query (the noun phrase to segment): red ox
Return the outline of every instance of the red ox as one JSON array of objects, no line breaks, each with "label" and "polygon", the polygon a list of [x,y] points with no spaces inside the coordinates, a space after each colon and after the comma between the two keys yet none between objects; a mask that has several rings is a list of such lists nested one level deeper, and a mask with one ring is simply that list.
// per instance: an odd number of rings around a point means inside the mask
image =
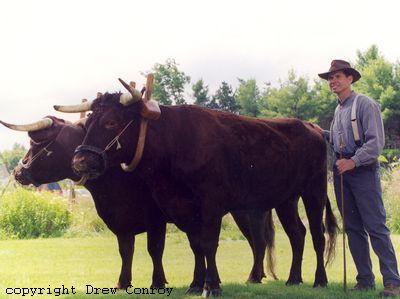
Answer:
[{"label": "red ox", "polygon": [[[323,208],[327,206],[327,226],[329,234],[329,258],[333,252],[337,226],[327,198],[326,145],[321,135],[310,125],[295,119],[283,119],[271,120],[250,118],[193,106],[161,106],[161,117],[157,120],[149,120],[142,116],[147,115],[145,103],[131,90],[131,94],[106,94],[85,106],[93,111],[86,124],[87,133],[82,146],[78,147],[73,158],[73,166],[78,173],[88,175],[94,178],[100,176],[108,167],[133,161],[130,165],[123,164],[124,170],[131,170],[137,165],[135,172],[148,184],[159,207],[179,228],[192,234],[205,255],[207,264],[204,290],[206,295],[217,295],[221,293],[219,276],[215,260],[222,216],[230,211],[246,210],[255,215],[274,208],[281,214],[280,221],[289,222],[286,228],[290,228],[290,213],[301,195],[306,209],[317,257],[317,263],[314,286],[327,286],[327,279],[324,263],[325,242],[323,220]],[[292,267],[289,279],[301,280],[301,260]],[[140,151],[144,144],[144,149],[139,163]],[[143,144],[144,134],[147,126],[147,136]],[[67,107],[54,107],[63,110]],[[79,106],[72,110],[79,111]]]},{"label": "red ox", "polygon": [[[152,288],[160,288],[165,286],[166,281],[162,264],[165,237],[166,219],[161,211],[156,205],[148,188],[137,174],[124,172],[118,167],[110,167],[105,174],[94,180],[87,180],[84,185],[91,193],[98,213],[112,232],[117,236],[122,265],[117,287],[124,288],[131,284],[131,272],[135,235],[147,231],[148,243],[148,250],[153,262]],[[25,125],[13,125],[0,122],[10,128],[17,130],[28,131],[31,138],[31,146],[21,163],[14,171],[14,175],[17,181],[25,185],[31,184],[38,185],[68,178],[77,181],[81,178],[72,171],[71,162],[74,150],[82,142],[86,132],[81,124],[75,125],[67,123],[63,120],[49,116],[33,124]],[[268,246],[268,256],[271,275],[275,276],[273,269],[273,257],[271,253],[273,247],[274,233],[271,212],[261,213],[252,219],[247,212],[237,211],[232,214],[235,221],[249,242],[254,254],[254,265],[248,279],[249,282],[260,282],[264,276],[263,267],[263,259],[266,246]],[[195,274],[189,292],[193,293],[202,291],[205,273],[204,256],[199,247],[191,242],[192,247],[195,257]],[[193,240],[189,232],[188,233],[189,241]]]}]

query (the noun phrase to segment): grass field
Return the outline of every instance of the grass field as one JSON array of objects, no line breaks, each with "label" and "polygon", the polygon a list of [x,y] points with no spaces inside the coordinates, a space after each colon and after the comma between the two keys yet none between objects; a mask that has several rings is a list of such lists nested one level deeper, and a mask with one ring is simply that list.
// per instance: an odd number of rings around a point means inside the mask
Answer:
[{"label": "grass field", "polygon": [[[169,287],[173,289],[170,295],[140,295],[128,294],[124,291],[119,291],[115,294],[86,294],[93,289],[87,285],[99,288],[113,288],[117,282],[121,263],[118,251],[116,238],[106,229],[104,224],[97,216],[91,198],[78,198],[76,204],[70,207],[73,217],[73,222],[63,238],[27,240],[8,240],[4,235],[0,240],[0,298],[59,298],[200,298],[184,294],[192,279],[194,260],[186,236],[169,224],[164,259],[164,265]],[[342,236],[338,236],[337,255],[335,261],[327,270],[329,284],[327,289],[312,289],[316,260],[309,232],[307,236],[303,263],[303,284],[299,286],[286,287],[285,282],[288,276],[291,260],[291,252],[288,240],[276,219],[275,224],[277,229],[276,244],[277,270],[279,281],[273,281],[269,276],[259,285],[245,285],[252,263],[252,257],[250,248],[229,216],[224,218],[217,258],[218,267],[222,282],[223,298],[371,298],[378,298],[379,291],[383,288],[376,256],[372,253],[377,290],[361,294],[357,293],[343,292],[343,256]],[[146,249],[146,235],[142,234],[136,238],[133,272],[133,284],[135,288],[148,288],[151,281],[152,265]],[[400,170],[383,182],[385,202],[392,230],[400,233]],[[355,284],[355,269],[349,252],[347,251],[347,279],[349,288]],[[24,288],[44,288],[41,294],[32,295],[32,289],[26,296],[6,294],[6,288],[14,288],[17,292]],[[400,248],[400,235],[391,235],[394,246],[399,258]],[[338,212],[330,184],[329,194],[334,212],[338,217]],[[308,227],[303,207],[300,202],[300,214],[304,224]],[[69,294],[58,296],[57,290],[63,287],[68,288]],[[76,294],[71,294],[73,286]],[[47,294],[49,288],[52,294]],[[130,288],[129,292],[136,291]]]},{"label": "grass field", "polygon": [[[116,239],[112,236],[102,236],[100,237],[41,239],[33,240],[14,240],[0,241],[0,298],[7,298],[6,288],[50,288],[53,295],[41,295],[37,294],[33,297],[46,298],[50,297],[55,298],[54,289],[63,286],[69,289],[69,295],[60,295],[64,298],[166,298],[168,295],[135,295],[120,291],[113,295],[86,294],[88,285],[101,288],[113,288],[119,275],[120,263]],[[341,241],[338,245],[338,254],[333,264],[327,270],[330,283],[327,289],[312,289],[315,267],[315,257],[309,234],[307,236],[306,247],[303,265],[303,276],[304,284],[294,287],[286,287],[285,283],[290,267],[291,255],[287,238],[279,228],[276,242],[277,248],[277,271],[280,281],[274,281],[268,277],[259,285],[246,285],[245,281],[250,270],[252,260],[250,249],[245,240],[231,240],[230,235],[222,235],[217,258],[222,284],[224,298],[377,298],[382,285],[376,258],[374,256],[374,268],[377,279],[378,291],[359,294],[344,293],[342,289],[343,267]],[[164,264],[169,287],[174,289],[168,298],[196,298],[183,294],[191,281],[193,268],[193,258],[187,241],[182,233],[173,233],[168,235],[164,259]],[[136,242],[133,271],[133,283],[135,288],[146,288],[150,286],[152,268],[150,259],[146,251],[146,235],[140,235]],[[353,286],[355,273],[353,264],[348,253],[348,285]],[[394,235],[393,241],[398,253],[400,250],[400,236]],[[71,294],[72,285],[75,289],[76,294]],[[32,292],[23,298],[32,297]]]}]

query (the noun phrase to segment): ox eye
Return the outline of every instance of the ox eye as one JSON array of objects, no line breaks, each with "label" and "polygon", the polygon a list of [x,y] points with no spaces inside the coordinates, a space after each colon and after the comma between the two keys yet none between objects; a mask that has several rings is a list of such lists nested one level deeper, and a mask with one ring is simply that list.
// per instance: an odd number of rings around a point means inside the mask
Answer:
[{"label": "ox eye", "polygon": [[116,127],[117,125],[118,124],[114,121],[109,121],[105,124],[105,128],[107,129],[111,129]]}]

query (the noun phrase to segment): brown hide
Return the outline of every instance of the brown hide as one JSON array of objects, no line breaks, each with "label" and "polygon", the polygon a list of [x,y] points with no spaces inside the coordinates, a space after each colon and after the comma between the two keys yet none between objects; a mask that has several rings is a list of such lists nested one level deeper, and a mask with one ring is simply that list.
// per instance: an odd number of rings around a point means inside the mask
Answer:
[{"label": "brown hide", "polygon": [[[225,211],[241,208],[260,208],[269,209],[275,207],[296,195],[302,195],[303,190],[318,176],[326,177],[326,146],[321,136],[309,126],[296,119],[265,120],[245,117],[199,107],[198,106],[161,106],[161,118],[155,122],[150,120],[143,157],[138,170],[141,176],[145,178],[162,197],[163,189],[179,188],[178,192],[196,198],[213,197],[212,202],[218,202],[217,207]],[[83,144],[89,144],[103,148],[119,132],[130,119],[134,118],[134,124],[118,139],[123,149],[116,151],[114,146],[107,152],[111,166],[122,162],[129,163],[136,147],[140,117],[140,106],[137,102],[133,107],[125,108],[109,99],[103,101],[99,99],[94,102],[94,113],[89,119],[87,125],[89,132]],[[89,166],[96,168],[96,158],[87,154]],[[118,124],[110,129],[109,123]],[[321,188],[327,188],[325,183]]]},{"label": "brown hide", "polygon": [[[284,217],[286,208],[297,204],[297,200],[301,196],[307,211],[315,250],[317,255],[317,268],[315,276],[314,286],[326,286],[327,280],[323,259],[325,243],[322,218],[325,205],[331,221],[329,244],[334,244],[335,235],[334,218],[327,200],[326,161],[326,147],[322,136],[308,124],[296,119],[282,119],[272,120],[251,118],[189,105],[180,106],[161,106],[161,117],[157,120],[149,121],[143,156],[135,171],[144,179],[151,189],[157,204],[165,214],[182,229],[188,232],[198,231],[200,243],[207,260],[207,280],[205,286],[206,293],[220,294],[219,277],[215,261],[221,218],[226,212],[238,210],[260,211],[276,208],[281,214],[280,220],[286,223],[285,229],[291,230],[289,219]],[[136,149],[141,119],[140,113],[143,103],[139,101],[131,106],[124,107],[118,102],[120,94],[109,94],[93,101],[93,112],[86,124],[88,132],[83,142],[82,151],[74,155],[73,165],[76,170],[89,175],[98,176],[104,171],[102,157],[95,153],[104,150],[113,138],[125,130],[119,138],[119,147],[113,146],[107,149],[108,165],[111,166],[130,162]],[[296,269],[292,268],[288,283],[301,283],[301,260],[302,250],[300,245]],[[291,216],[296,215],[297,210],[292,210]]]}]

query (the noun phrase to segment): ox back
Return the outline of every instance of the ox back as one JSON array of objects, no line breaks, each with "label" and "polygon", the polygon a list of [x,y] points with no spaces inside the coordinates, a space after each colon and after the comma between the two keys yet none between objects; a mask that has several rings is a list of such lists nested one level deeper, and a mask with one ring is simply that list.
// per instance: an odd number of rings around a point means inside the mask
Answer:
[{"label": "ox back", "polygon": [[200,198],[204,194],[213,194],[225,211],[241,209],[270,209],[298,196],[319,176],[321,180],[321,188],[326,188],[326,146],[322,137],[307,124],[295,119],[263,120],[243,117],[227,113],[204,109],[194,106],[177,106],[173,107],[161,107],[161,119],[150,123],[146,146],[140,170],[145,180],[151,179],[154,188],[158,189],[158,182],[164,181],[167,173],[170,177],[169,182],[176,185],[184,193],[192,193],[194,197]]}]

